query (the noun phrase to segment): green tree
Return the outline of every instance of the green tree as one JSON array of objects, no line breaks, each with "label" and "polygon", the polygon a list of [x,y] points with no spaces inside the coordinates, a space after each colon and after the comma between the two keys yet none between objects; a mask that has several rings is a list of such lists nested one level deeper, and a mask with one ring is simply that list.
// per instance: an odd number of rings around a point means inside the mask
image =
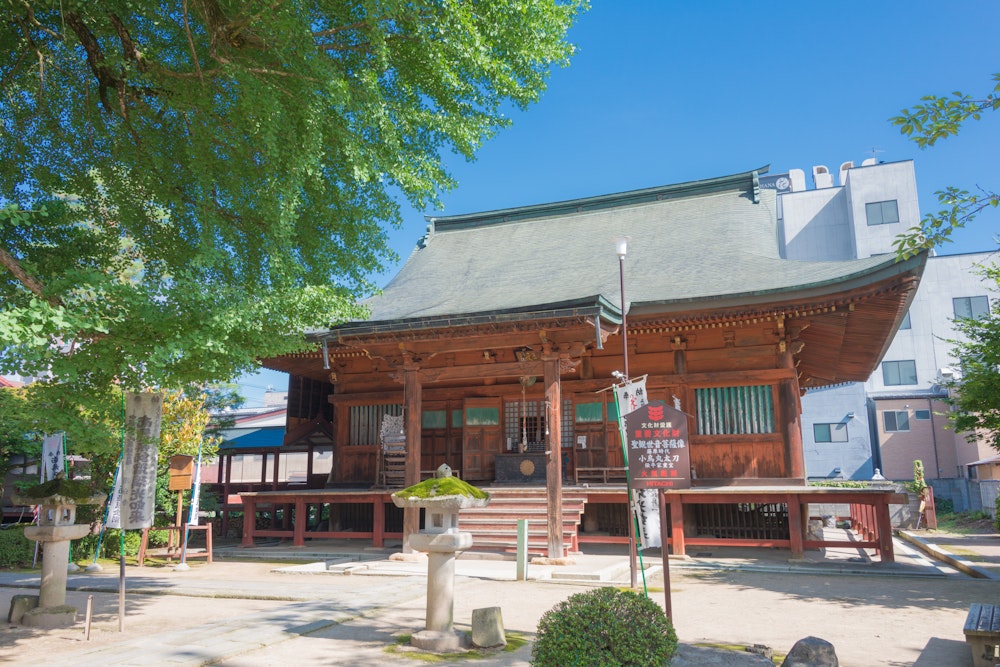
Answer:
[{"label": "green tree", "polygon": [[[218,454],[218,447],[222,440],[221,436],[209,434],[209,428],[212,417],[207,407],[209,400],[208,394],[194,395],[180,391],[166,393],[164,399],[158,455],[156,504],[158,510],[173,520],[176,508],[177,492],[168,491],[170,457],[178,455],[193,456],[196,462],[200,450],[204,463],[213,458]],[[190,505],[191,491],[183,492],[185,507]]]},{"label": "green tree", "polygon": [[[954,408],[948,413],[949,423],[956,432],[967,432],[970,442],[982,436],[994,448],[1000,450],[1000,317],[990,315],[979,319],[963,318],[955,319],[955,329],[960,336],[950,341],[953,345],[951,355],[958,360],[957,366],[962,371],[945,383],[949,391],[948,403]],[[985,280],[1000,285],[1000,267],[992,265],[981,268]]]},{"label": "green tree", "polygon": [[[957,134],[964,123],[970,119],[979,121],[984,112],[997,110],[1000,106],[1000,73],[993,76],[994,85],[990,92],[980,97],[974,97],[957,91],[948,96],[929,95],[921,98],[921,103],[903,111],[889,120],[900,128],[901,133],[909,137],[922,148],[933,146],[937,141]],[[898,238],[894,245],[898,254],[905,257],[950,241],[952,233],[970,222],[985,209],[1000,206],[1000,193],[978,185],[974,192],[956,187],[948,187],[935,193],[941,209],[934,213],[926,214],[917,225]]]},{"label": "green tree", "polygon": [[436,203],[438,193],[454,185],[442,162],[449,151],[471,160],[481,144],[511,122],[505,111],[539,100],[552,66],[566,64],[573,49],[564,37],[586,0],[407,0],[291,0],[280,2],[209,0],[139,3],[128,0],[7,0],[0,34],[0,267],[0,371],[48,378],[37,394],[72,418],[89,411],[113,413],[113,386],[130,390],[224,381],[256,367],[258,358],[304,349],[304,331],[363,315],[355,300],[374,291],[366,277],[392,259],[385,231],[400,222],[399,196],[419,208]]},{"label": "green tree", "polygon": [[41,440],[28,430],[21,417],[25,400],[25,392],[23,388],[5,387],[0,389],[0,496],[3,495],[7,475],[13,466],[14,459],[19,458],[25,461],[39,462],[41,451]]}]

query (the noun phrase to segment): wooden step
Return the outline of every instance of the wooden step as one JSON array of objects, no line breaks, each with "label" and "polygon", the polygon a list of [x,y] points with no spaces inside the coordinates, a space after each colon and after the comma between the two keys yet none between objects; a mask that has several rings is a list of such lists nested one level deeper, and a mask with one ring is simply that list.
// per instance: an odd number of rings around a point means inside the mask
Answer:
[{"label": "wooden step", "polygon": [[[548,511],[547,496],[544,488],[532,489],[504,489],[490,488],[491,502],[484,508],[468,508],[461,511],[459,517],[460,530],[473,534],[473,549],[509,552],[515,551],[517,547],[517,525],[519,519],[527,519],[527,547],[530,554],[545,554],[548,549]],[[564,550],[569,551],[575,548],[579,527],[586,505],[586,497],[567,494],[562,497],[562,539]]]}]

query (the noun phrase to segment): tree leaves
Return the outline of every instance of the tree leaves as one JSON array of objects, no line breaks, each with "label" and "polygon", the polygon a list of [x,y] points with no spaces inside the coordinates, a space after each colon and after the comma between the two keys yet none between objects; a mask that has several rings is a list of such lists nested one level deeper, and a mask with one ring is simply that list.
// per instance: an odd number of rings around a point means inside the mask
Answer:
[{"label": "tree leaves", "polygon": [[935,193],[940,204],[945,207],[935,213],[927,214],[922,218],[920,225],[913,227],[894,241],[893,246],[897,254],[904,258],[912,256],[925,249],[929,249],[951,241],[951,235],[955,230],[963,227],[986,208],[996,208],[1000,203],[1000,194],[980,188],[978,195],[955,187],[949,187]]},{"label": "tree leaves", "polygon": [[[977,99],[956,90],[947,97],[930,95],[921,98],[922,104],[901,111],[899,116],[892,117],[889,121],[900,127],[901,134],[909,137],[922,148],[933,146],[937,141],[957,134],[968,119],[979,121],[984,111],[994,111],[1000,108],[1000,74],[993,74],[994,87],[989,94]],[[918,226],[910,228],[894,242],[894,250],[902,257],[909,257],[924,249],[929,249],[949,241],[954,231],[965,226],[986,208],[1000,205],[1000,193],[977,185],[978,193],[951,187],[936,192],[939,203],[945,207],[935,213],[925,215]]]},{"label": "tree leaves", "polygon": [[959,91],[954,91],[947,97],[930,95],[920,98],[923,103],[901,111],[899,116],[892,117],[889,121],[900,127],[901,133],[909,137],[922,148],[934,145],[937,141],[957,134],[967,119],[980,120],[983,111],[994,111],[1000,108],[1000,74],[994,74],[992,78],[995,84],[991,92],[983,97],[976,99]]},{"label": "tree leaves", "polygon": [[501,112],[508,104],[522,107],[540,98],[552,65],[564,65],[573,51],[564,35],[585,4],[582,0],[500,0],[491,3],[310,0],[275,3],[72,1],[27,1],[8,4],[0,28],[0,204],[0,370],[42,376],[98,396],[110,384],[137,389],[224,380],[255,366],[258,359],[303,348],[302,332],[364,315],[353,301],[374,291],[368,277],[393,259],[385,231],[399,223],[398,191],[418,208],[435,203],[438,193],[454,185],[441,160],[447,150],[471,159],[481,143],[510,122]]}]

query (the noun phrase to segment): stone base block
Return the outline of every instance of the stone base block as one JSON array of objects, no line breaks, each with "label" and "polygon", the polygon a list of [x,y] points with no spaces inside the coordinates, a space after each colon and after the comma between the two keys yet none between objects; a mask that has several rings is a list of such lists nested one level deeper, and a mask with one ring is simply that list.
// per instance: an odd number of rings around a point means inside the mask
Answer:
[{"label": "stone base block", "polygon": [[453,631],[439,631],[423,630],[412,635],[411,640],[411,645],[424,650],[436,652],[451,652],[463,650],[467,647],[467,638],[465,633]]},{"label": "stone base block", "polygon": [[50,629],[70,627],[75,624],[77,611],[75,607],[65,606],[47,607],[37,607],[25,613],[22,619],[21,624],[25,626],[46,629]]},{"label": "stone base block", "polygon": [[497,647],[501,648],[507,645],[500,607],[491,607],[489,608],[474,609],[472,613],[472,645],[479,648],[492,648]]},{"label": "stone base block", "polygon": [[21,594],[12,596],[8,617],[8,623],[15,624],[20,624],[25,613],[37,607],[39,600],[39,595],[26,595]]}]

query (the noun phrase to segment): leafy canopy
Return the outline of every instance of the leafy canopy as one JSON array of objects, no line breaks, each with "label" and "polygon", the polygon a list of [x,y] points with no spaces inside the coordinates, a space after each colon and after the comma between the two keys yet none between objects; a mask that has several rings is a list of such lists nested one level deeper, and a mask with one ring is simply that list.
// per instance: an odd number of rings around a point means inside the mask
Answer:
[{"label": "leafy canopy", "polygon": [[[985,111],[996,111],[1000,106],[1000,74],[993,74],[994,86],[988,94],[977,99],[956,90],[949,96],[924,95],[919,105],[903,110],[889,121],[900,127],[901,134],[909,137],[922,148],[933,146],[937,141],[957,134],[968,119],[979,121]],[[978,185],[974,192],[956,187],[948,187],[935,193],[942,208],[934,213],[926,214],[919,224],[900,236],[894,244],[897,254],[907,257],[950,241],[954,230],[964,227],[985,209],[1000,207],[1000,193]]]},{"label": "leafy canopy", "polygon": [[470,160],[483,141],[510,123],[503,110],[537,101],[552,66],[566,64],[573,50],[564,38],[585,0],[415,0],[290,0],[277,2],[208,0],[138,3],[131,0],[7,0],[0,29],[0,285],[0,372],[50,376],[62,389],[53,402],[75,400],[113,385],[132,390],[226,380],[255,367],[258,358],[304,349],[303,331],[362,315],[354,300],[374,289],[366,277],[392,258],[385,230],[400,221],[398,194],[419,208],[436,202],[437,193],[454,185],[442,163],[449,150]]},{"label": "leafy canopy", "polygon": [[[960,337],[950,341],[954,346],[951,353],[958,361],[957,366],[962,371],[945,384],[949,390],[948,401],[953,409],[948,414],[949,422],[956,432],[964,432],[971,442],[982,436],[993,448],[1000,450],[1000,317],[990,314],[980,318],[961,318],[955,320],[955,328]],[[1000,285],[1000,266],[990,265],[981,268],[984,279]]]}]

